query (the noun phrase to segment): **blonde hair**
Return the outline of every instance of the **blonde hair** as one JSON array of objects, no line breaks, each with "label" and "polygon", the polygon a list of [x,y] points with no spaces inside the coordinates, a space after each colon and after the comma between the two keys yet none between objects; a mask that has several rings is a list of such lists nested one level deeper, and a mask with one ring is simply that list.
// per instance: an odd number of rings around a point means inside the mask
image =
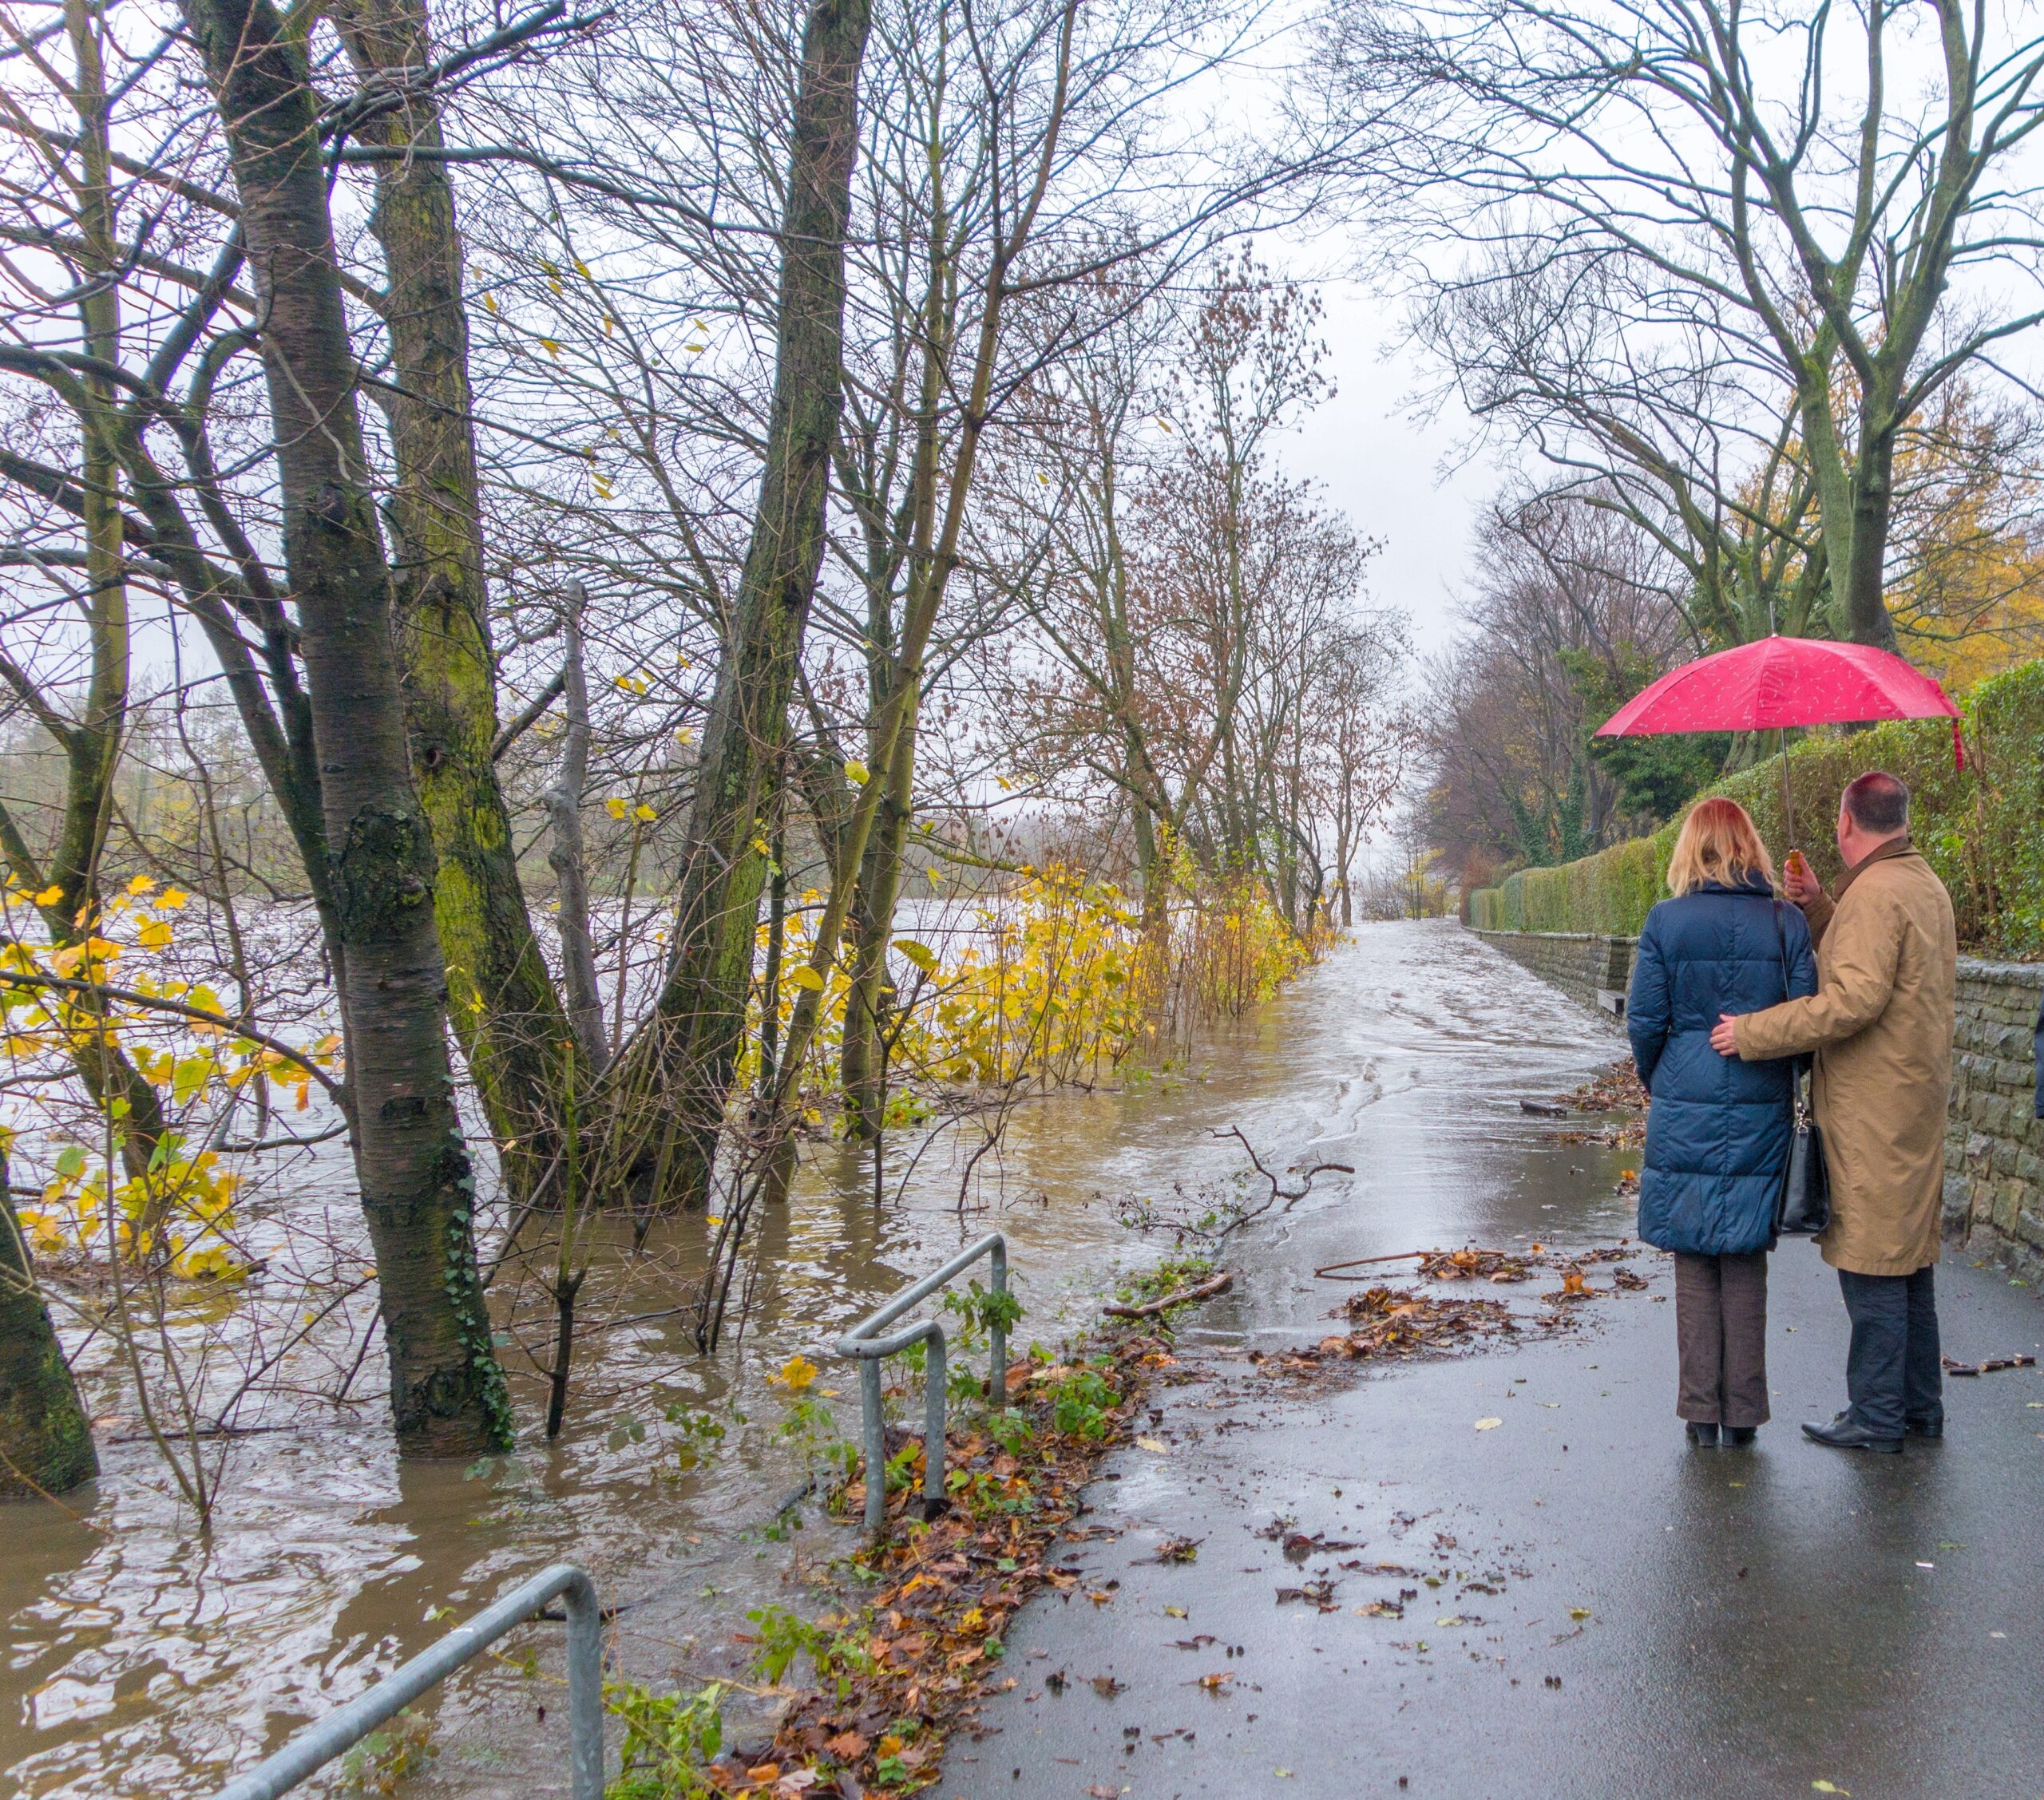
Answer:
[{"label": "blonde hair", "polygon": [[1672,895],[1684,896],[1709,880],[1734,888],[1746,885],[1756,872],[1765,877],[1771,888],[1775,884],[1774,871],[1766,849],[1749,815],[1735,801],[1714,797],[1700,802],[1689,813],[1678,835],[1668,871],[1667,884]]}]

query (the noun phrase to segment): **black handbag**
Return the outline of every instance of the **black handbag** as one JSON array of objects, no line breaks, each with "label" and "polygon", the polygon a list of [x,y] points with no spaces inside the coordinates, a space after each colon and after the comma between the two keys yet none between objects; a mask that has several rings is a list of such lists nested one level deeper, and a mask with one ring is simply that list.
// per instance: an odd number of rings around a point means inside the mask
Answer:
[{"label": "black handbag", "polygon": [[[1775,1228],[1778,1235],[1813,1235],[1826,1229],[1830,1219],[1829,1185],[1820,1130],[1805,1104],[1801,1076],[1792,1067],[1791,1141],[1789,1152],[1776,1205]],[[1778,902],[1775,918],[1784,977],[1785,996],[1788,994],[1790,973]]]}]

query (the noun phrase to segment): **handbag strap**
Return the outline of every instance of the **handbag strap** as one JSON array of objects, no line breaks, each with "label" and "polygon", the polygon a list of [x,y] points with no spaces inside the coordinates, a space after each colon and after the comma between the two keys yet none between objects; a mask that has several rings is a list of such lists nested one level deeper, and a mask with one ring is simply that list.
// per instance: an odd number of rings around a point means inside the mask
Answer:
[{"label": "handbag strap", "polygon": [[[1777,932],[1783,980],[1785,1001],[1792,995],[1791,970],[1787,951],[1781,899],[1775,897],[1769,900]],[[1791,1059],[1791,1114],[1792,1129],[1804,1129],[1808,1117],[1801,1077]]]}]

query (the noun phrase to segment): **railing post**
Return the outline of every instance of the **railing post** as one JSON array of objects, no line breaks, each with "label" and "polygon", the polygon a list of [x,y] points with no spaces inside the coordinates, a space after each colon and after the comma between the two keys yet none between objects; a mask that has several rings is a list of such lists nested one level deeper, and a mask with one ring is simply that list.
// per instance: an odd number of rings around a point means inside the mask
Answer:
[{"label": "railing post", "polygon": [[877,1537],[884,1531],[886,1483],[881,1370],[877,1358],[862,1358],[860,1366],[866,1475],[865,1527],[870,1536]]},{"label": "railing post", "polygon": [[[988,1393],[989,1405],[998,1410],[1006,1409],[1007,1338],[1004,1306],[990,1326],[990,1363]],[[992,1292],[1004,1302],[1007,1292],[1007,1257],[1004,1240],[997,1240],[990,1252]]]},{"label": "railing post", "polygon": [[921,1492],[925,1517],[933,1520],[943,1500],[947,1417],[947,1355],[945,1335],[941,1327],[934,1327],[927,1343],[925,1365],[925,1458]]},{"label": "railing post", "polygon": [[584,1576],[564,1591],[568,1628],[572,1800],[604,1800],[604,1712],[602,1687],[603,1646],[600,1608],[593,1584]]}]

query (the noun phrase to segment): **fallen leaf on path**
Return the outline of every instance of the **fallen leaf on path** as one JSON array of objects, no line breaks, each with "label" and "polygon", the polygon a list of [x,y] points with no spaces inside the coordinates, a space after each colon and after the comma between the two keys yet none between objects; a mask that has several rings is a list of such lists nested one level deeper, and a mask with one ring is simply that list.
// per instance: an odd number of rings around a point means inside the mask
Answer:
[{"label": "fallen leaf on path", "polygon": [[1167,1455],[1171,1454],[1169,1446],[1159,1439],[1149,1437],[1139,1437],[1135,1441],[1139,1448],[1154,1454]]},{"label": "fallen leaf on path", "polygon": [[1479,1431],[1487,1431],[1499,1426],[1503,1422],[1499,1417],[1487,1417],[1476,1421],[1474,1429]]},{"label": "fallen leaf on path", "polygon": [[1836,1786],[1828,1779],[1818,1778],[1812,1782],[1812,1789],[1818,1792],[1849,1796],[1850,1790]]},{"label": "fallen leaf on path", "polygon": [[1234,1671],[1222,1671],[1198,1677],[1198,1686],[1210,1691],[1218,1691],[1230,1685],[1235,1678]]},{"label": "fallen leaf on path", "polygon": [[1167,1604],[1163,1609],[1165,1616],[1182,1620],[1189,1617],[1187,1609],[1181,1606]]}]

